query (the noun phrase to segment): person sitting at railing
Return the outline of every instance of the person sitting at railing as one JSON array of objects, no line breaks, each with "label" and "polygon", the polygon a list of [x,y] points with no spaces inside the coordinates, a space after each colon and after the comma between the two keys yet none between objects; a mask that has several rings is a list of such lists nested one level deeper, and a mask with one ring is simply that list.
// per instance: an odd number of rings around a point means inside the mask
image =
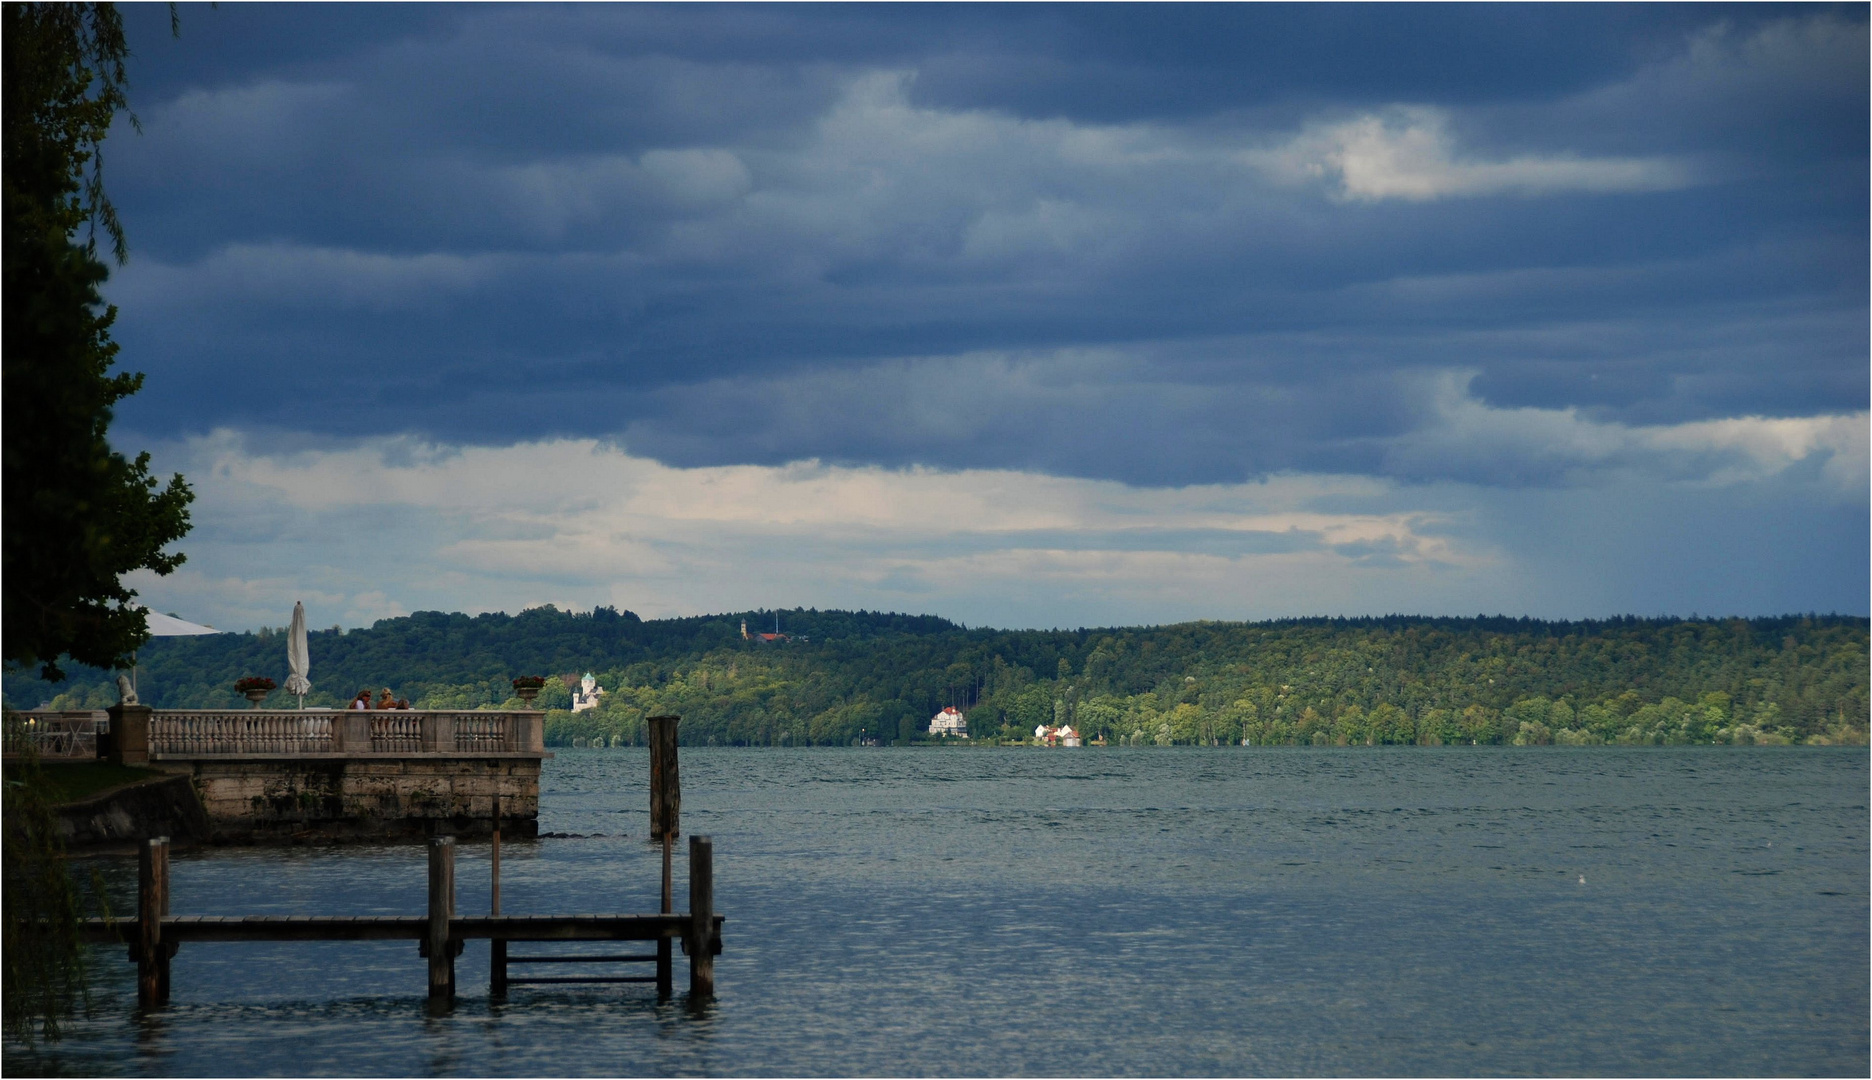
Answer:
[{"label": "person sitting at railing", "polygon": [[358,693],[347,708],[354,710],[368,710],[372,709],[371,695],[369,689],[362,689]]},{"label": "person sitting at railing", "polygon": [[387,710],[396,708],[396,701],[388,687],[382,689],[381,694],[376,703],[375,708],[381,710]]}]

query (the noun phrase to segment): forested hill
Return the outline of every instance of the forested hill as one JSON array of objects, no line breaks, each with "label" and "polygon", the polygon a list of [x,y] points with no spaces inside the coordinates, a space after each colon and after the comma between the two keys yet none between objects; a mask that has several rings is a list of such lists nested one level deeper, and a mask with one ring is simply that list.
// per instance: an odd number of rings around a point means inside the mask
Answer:
[{"label": "forested hill", "polygon": [[[734,744],[846,744],[857,738],[914,741],[945,704],[963,709],[976,741],[1029,737],[1036,724],[1070,722],[1088,737],[1135,743],[1258,744],[1864,742],[1868,704],[1868,619],[1825,616],[1719,620],[1621,619],[1586,622],[1398,617],[1041,631],[973,630],[933,616],[804,610],[777,613],[787,640],[761,641],[776,619],[771,611],[649,621],[609,608],[581,614],[544,607],[514,615],[421,613],[342,633],[336,628],[311,634],[313,705],[341,706],[357,689],[389,686],[421,707],[511,706],[511,676],[595,674],[606,693],[599,708],[572,715],[568,679],[552,679],[539,704],[549,708],[549,742],[640,742],[644,715],[681,714],[685,742]],[[144,700],[159,707],[238,707],[233,681],[248,674],[285,680],[285,632],[155,639],[142,651],[139,682]],[[103,707],[116,699],[105,672],[78,669],[67,683],[52,688],[16,670],[5,674],[8,706]]]}]

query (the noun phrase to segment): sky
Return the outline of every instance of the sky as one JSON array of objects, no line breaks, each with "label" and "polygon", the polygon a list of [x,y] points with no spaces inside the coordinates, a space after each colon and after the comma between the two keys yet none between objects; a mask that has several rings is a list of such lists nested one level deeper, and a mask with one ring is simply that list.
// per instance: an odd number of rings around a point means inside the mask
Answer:
[{"label": "sky", "polygon": [[106,142],[105,177],[132,248],[108,284],[123,365],[148,381],[117,413],[113,443],[186,475],[198,494],[181,571],[131,578],[151,606],[229,629],[283,625],[298,599],[314,625],[359,625],[416,610],[626,607],[646,617],[799,606],[907,610],[1000,627],[1096,626],[1317,615],[1868,613],[1868,38],[1866,6],[809,6],[193,5],[127,5],[132,109]]}]

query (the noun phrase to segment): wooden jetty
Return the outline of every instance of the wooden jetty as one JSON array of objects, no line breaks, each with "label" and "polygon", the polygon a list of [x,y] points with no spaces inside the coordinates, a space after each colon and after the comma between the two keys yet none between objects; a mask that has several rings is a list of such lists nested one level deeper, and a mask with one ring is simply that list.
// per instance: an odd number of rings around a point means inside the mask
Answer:
[{"label": "wooden jetty", "polygon": [[[429,999],[451,1001],[456,993],[455,959],[469,939],[488,939],[504,946],[508,942],[628,941],[679,942],[689,959],[690,996],[700,998],[713,995],[713,958],[720,953],[723,916],[713,912],[711,838],[692,835],[689,848],[690,910],[680,913],[461,916],[455,913],[455,841],[449,836],[430,840],[428,910],[424,915],[360,916],[269,915],[265,916],[170,915],[168,838],[147,840],[140,849],[138,912],[136,920],[85,919],[79,926],[83,939],[95,942],[123,941],[138,966],[138,1006],[149,1009],[168,1002],[171,959],[185,942],[414,940],[428,963]],[[499,993],[514,984],[577,982],[655,982],[663,994],[671,992],[673,982],[669,949],[647,954],[594,956],[502,956],[491,965],[490,992]],[[506,967],[526,963],[638,963],[656,963],[654,976],[512,977]]]},{"label": "wooden jetty", "polygon": [[[691,1000],[712,996],[714,957],[720,953],[723,916],[714,912],[711,837],[689,837],[689,911],[672,911],[671,850],[680,803],[676,761],[675,717],[652,718],[660,741],[654,742],[651,800],[663,853],[662,911],[652,914],[505,915],[500,909],[500,833],[494,832],[490,914],[464,917],[455,910],[455,838],[435,837],[428,842],[428,898],[426,914],[383,916],[320,915],[258,916],[171,915],[168,837],[149,839],[139,846],[139,888],[136,920],[88,919],[79,924],[84,941],[125,943],[138,969],[138,1006],[155,1008],[169,1001],[171,959],[184,942],[415,940],[428,964],[428,992],[431,1002],[451,1002],[456,992],[455,959],[468,939],[490,939],[490,993],[501,996],[511,985],[559,983],[655,983],[662,996],[673,992],[672,941],[680,944],[689,961]],[[508,943],[655,941],[653,953],[592,955],[509,955]],[[654,975],[513,976],[510,965],[630,964],[655,964]]]}]

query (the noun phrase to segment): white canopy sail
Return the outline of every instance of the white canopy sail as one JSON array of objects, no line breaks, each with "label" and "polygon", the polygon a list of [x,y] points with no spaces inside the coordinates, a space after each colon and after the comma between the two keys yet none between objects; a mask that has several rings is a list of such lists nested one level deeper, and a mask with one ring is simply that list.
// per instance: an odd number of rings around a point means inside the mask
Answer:
[{"label": "white canopy sail", "polygon": [[[153,611],[144,605],[132,605],[144,611],[148,631],[154,637],[191,636],[225,633],[209,626],[190,622],[177,617]],[[137,672],[136,655],[132,652],[131,691],[126,700],[132,701],[136,699],[135,685]]]},{"label": "white canopy sail", "polygon": [[151,635],[160,637],[175,636],[191,636],[224,633],[212,627],[194,623],[169,615],[159,613],[144,607],[147,628]]}]

